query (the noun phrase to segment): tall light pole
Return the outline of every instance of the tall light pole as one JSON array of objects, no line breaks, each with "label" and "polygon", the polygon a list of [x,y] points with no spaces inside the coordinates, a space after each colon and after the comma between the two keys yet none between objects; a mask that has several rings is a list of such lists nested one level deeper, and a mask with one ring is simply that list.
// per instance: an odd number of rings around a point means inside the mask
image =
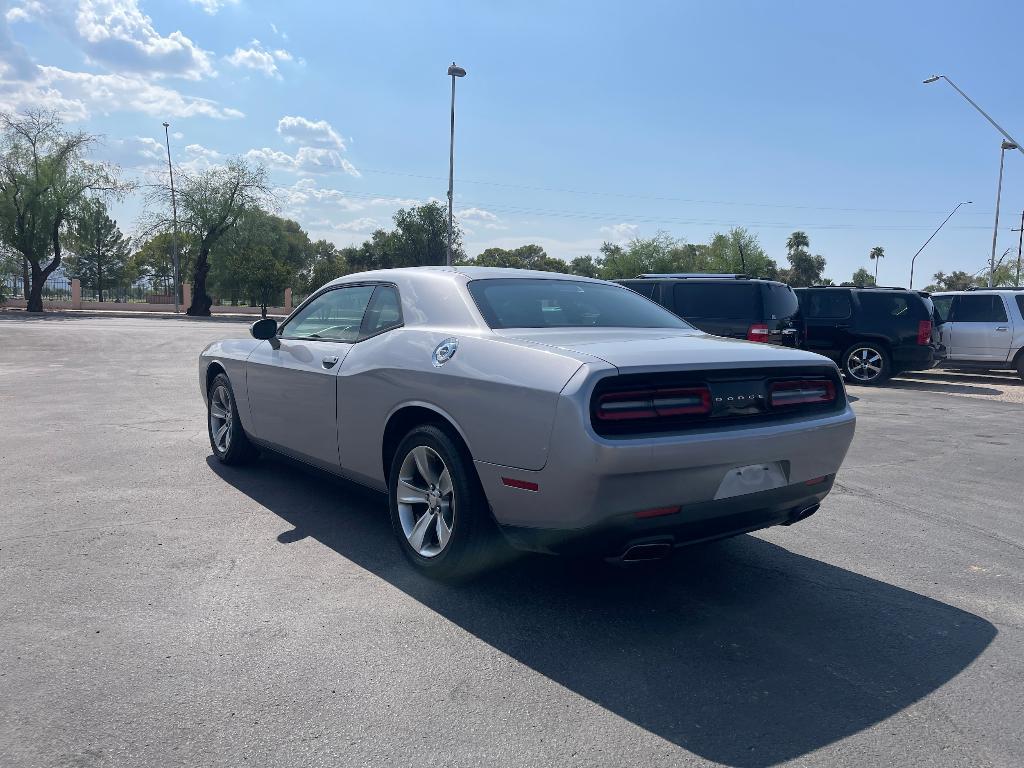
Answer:
[{"label": "tall light pole", "polygon": [[975,102],[965,93],[951,80],[947,76],[935,74],[931,76],[923,81],[924,84],[934,83],[940,79],[944,80],[952,87],[969,103],[994,127],[1003,135],[1006,140],[1014,145],[1014,147],[1024,154],[1024,149],[1018,141],[1011,136],[999,125]]},{"label": "tall light pole", "polygon": [[1011,141],[1004,140],[1001,144],[1000,163],[997,190],[997,194],[995,215],[990,262],[990,268],[988,284],[989,289],[994,287],[995,255],[1000,211],[1001,193],[1001,186],[1002,182],[1005,151],[1009,149],[1019,149],[1018,145]]},{"label": "tall light pole", "polygon": [[451,118],[450,151],[449,181],[448,190],[448,233],[446,263],[450,267],[453,260],[453,185],[454,151],[455,109],[455,79],[466,76],[466,70],[458,65],[453,61],[452,65],[448,68],[447,73],[451,78]]},{"label": "tall light pole", "polygon": [[172,232],[172,251],[173,289],[175,309],[176,314],[180,311],[179,302],[179,288],[180,284],[179,259],[177,239],[178,231],[176,211],[176,200],[174,186],[173,170],[169,142],[169,122],[163,122],[167,152],[171,194],[173,227]]},{"label": "tall light pole", "polygon": [[946,218],[937,228],[914,255],[912,259],[909,288],[913,290],[914,268],[917,257],[924,249],[934,237],[962,205],[972,203],[972,201],[964,201],[957,204],[950,214]]},{"label": "tall light pole", "polygon": [[1022,211],[1021,218],[1021,228],[1016,230],[1010,230],[1019,232],[1018,254],[1014,287],[1020,287],[1020,282],[1022,249],[1024,246],[1024,211]]}]

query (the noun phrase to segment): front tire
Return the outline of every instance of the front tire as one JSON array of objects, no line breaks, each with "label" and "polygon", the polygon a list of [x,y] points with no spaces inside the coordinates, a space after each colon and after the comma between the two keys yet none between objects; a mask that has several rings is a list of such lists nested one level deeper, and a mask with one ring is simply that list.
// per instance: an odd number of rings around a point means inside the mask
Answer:
[{"label": "front tire", "polygon": [[212,381],[208,389],[208,432],[213,453],[220,462],[227,465],[238,465],[252,460],[259,452],[248,438],[242,426],[234,394],[229,380],[226,374],[220,372]]},{"label": "front tire", "polygon": [[872,386],[884,383],[892,374],[892,367],[888,354],[884,348],[877,344],[869,342],[862,342],[852,345],[847,349],[842,358],[844,371],[848,380],[854,383],[866,386]]},{"label": "front tire", "polygon": [[393,529],[405,557],[421,573],[440,580],[458,580],[473,574],[495,562],[499,545],[489,513],[486,500],[467,451],[444,430],[434,425],[422,425],[411,430],[399,444],[392,462],[389,477],[389,504]]}]

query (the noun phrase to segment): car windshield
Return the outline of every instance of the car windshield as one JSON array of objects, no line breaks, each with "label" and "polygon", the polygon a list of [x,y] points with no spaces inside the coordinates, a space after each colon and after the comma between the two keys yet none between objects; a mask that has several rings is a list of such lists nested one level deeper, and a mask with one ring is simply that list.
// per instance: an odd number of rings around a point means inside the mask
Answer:
[{"label": "car windshield", "polygon": [[498,278],[471,281],[467,286],[488,325],[495,329],[512,328],[609,327],[688,329],[690,325],[659,305],[624,287],[602,283],[555,279]]}]

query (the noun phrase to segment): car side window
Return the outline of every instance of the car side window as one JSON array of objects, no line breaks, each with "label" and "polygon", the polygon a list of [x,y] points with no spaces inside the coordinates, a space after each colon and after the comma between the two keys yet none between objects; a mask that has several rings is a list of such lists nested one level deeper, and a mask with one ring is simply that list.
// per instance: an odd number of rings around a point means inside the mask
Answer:
[{"label": "car side window", "polygon": [[1024,317],[1024,295],[1016,295],[1015,298],[1020,314]]},{"label": "car side window", "polygon": [[997,295],[961,295],[956,297],[953,304],[952,316],[953,322],[980,322],[991,323],[1007,321],[1007,315],[1001,297]]},{"label": "car side window", "polygon": [[899,318],[906,318],[912,316],[907,296],[899,293],[867,292],[860,292],[859,297],[860,305],[866,314],[876,319]]},{"label": "car side window", "polygon": [[374,292],[364,316],[360,338],[367,338],[401,326],[403,322],[399,293],[396,287],[389,285],[379,285]]},{"label": "car side window", "polygon": [[953,300],[953,296],[933,296],[932,299],[935,312],[939,322],[943,323],[950,320],[951,309]]},{"label": "car side window", "polygon": [[280,337],[286,339],[306,339],[342,342],[353,342],[358,339],[365,312],[376,287],[371,284],[332,289],[316,297],[296,314],[283,328]]},{"label": "car side window", "polygon": [[810,318],[823,319],[845,319],[852,316],[852,305],[849,293],[845,291],[829,290],[823,291],[812,291],[805,294],[806,316]]}]

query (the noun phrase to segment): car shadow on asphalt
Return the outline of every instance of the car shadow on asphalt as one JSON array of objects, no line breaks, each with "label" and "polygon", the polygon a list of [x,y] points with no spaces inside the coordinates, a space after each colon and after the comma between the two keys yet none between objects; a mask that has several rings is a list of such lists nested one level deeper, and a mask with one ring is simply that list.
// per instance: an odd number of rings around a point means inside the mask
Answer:
[{"label": "car shadow on asphalt", "polygon": [[261,458],[254,468],[226,468],[209,457],[213,472],[292,526],[277,538],[283,545],[309,537],[386,581],[501,652],[619,716],[702,757],[726,765],[759,768],[802,756],[887,719],[943,686],[976,660],[997,634],[992,624],[974,615],[916,593],[792,552],[751,535],[689,548],[658,566],[626,570],[539,556],[524,556],[469,583],[451,587],[419,576],[404,560],[392,536],[384,496],[274,458]]}]

